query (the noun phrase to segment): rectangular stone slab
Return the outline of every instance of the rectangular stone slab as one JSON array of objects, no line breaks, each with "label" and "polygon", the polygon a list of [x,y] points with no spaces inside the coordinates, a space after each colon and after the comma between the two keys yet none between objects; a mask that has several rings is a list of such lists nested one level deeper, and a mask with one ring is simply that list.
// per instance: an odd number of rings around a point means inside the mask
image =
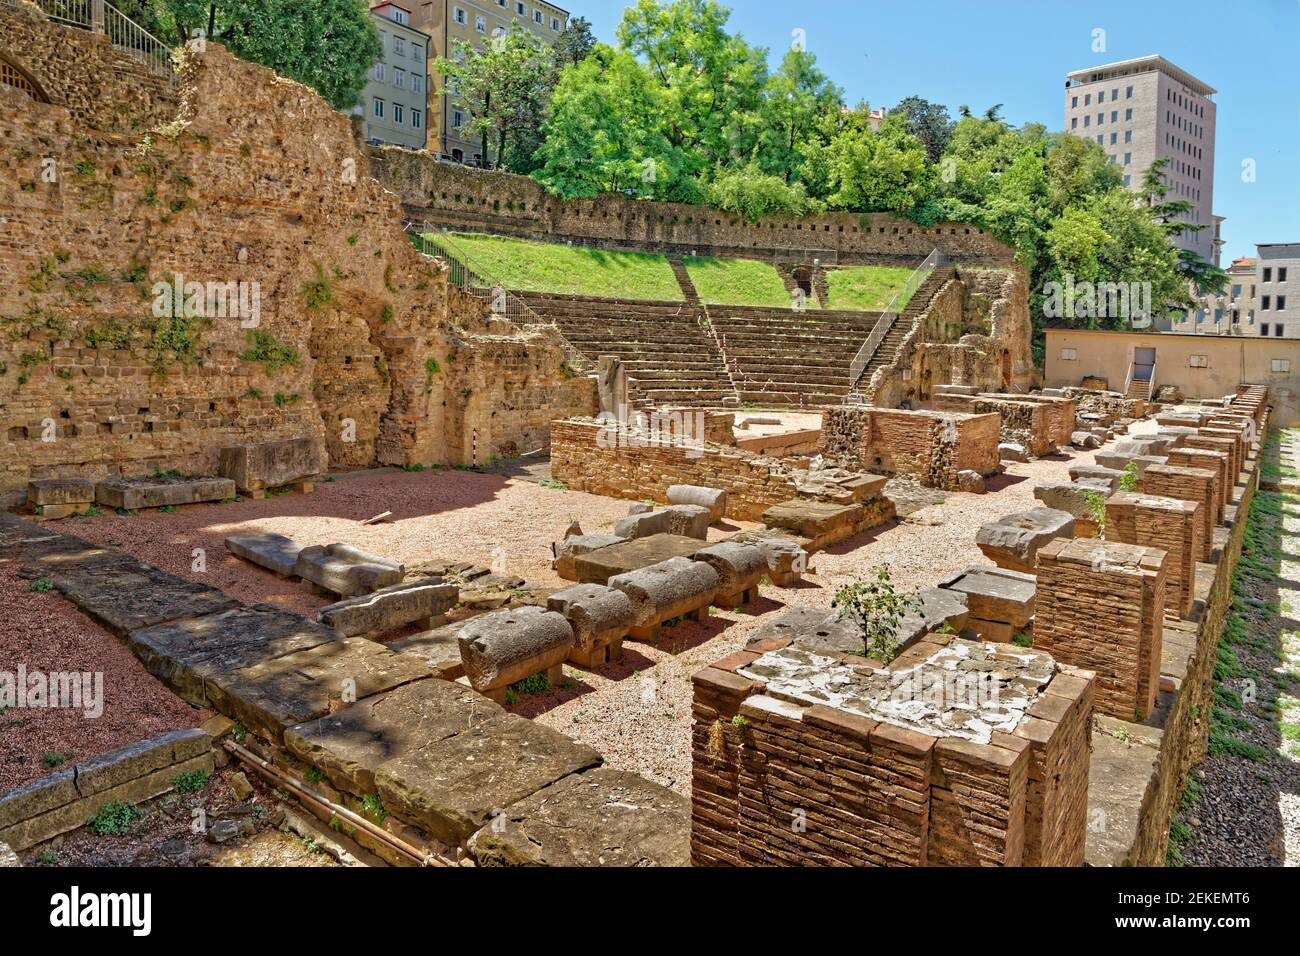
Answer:
[{"label": "rectangular stone slab", "polygon": [[87,504],[93,502],[95,497],[95,487],[92,481],[85,479],[40,479],[28,483],[27,500],[29,505],[38,506],[69,504]]},{"label": "rectangular stone slab", "polygon": [[691,801],[677,793],[627,771],[602,768],[568,776],[507,808],[500,825],[495,820],[472,836],[468,850],[481,866],[561,866],[586,867],[689,866]]},{"label": "rectangular stone slab", "polygon": [[374,779],[384,806],[400,818],[413,823],[448,845],[461,845],[487,823],[494,810],[502,809],[571,774],[599,765],[603,760],[596,751],[544,726],[512,714],[501,714],[420,750],[402,754],[379,768]]},{"label": "rectangular stone slab", "polygon": [[458,621],[387,644],[390,649],[401,654],[408,654],[422,661],[444,680],[453,681],[464,675],[464,667],[459,644],[459,633],[467,621]]},{"label": "rectangular stone slab", "polygon": [[401,583],[377,590],[369,594],[347,599],[320,609],[317,616],[318,621],[333,628],[341,636],[354,636],[373,632],[382,633],[398,629],[412,623],[439,617],[456,605],[459,594],[459,586],[426,579]]},{"label": "rectangular stone slab", "polygon": [[356,637],[341,639],[281,657],[273,658],[232,673],[212,675],[206,682],[206,693],[214,709],[278,741],[286,727],[322,717],[333,708],[433,675],[429,668],[411,656],[395,654],[379,643]]},{"label": "rectangular stone slab", "polygon": [[129,646],[149,672],[166,683],[182,698],[197,706],[208,706],[207,685],[209,680],[284,655],[307,650],[338,639],[333,631],[295,614],[263,606],[251,608],[238,608],[221,613],[133,631],[128,636]]},{"label": "rectangular stone slab", "polygon": [[52,572],[51,577],[54,587],[86,614],[121,637],[140,628],[211,614],[239,606],[239,602],[213,587],[188,581],[144,564],[135,565],[107,563],[83,567],[68,567]]},{"label": "rectangular stone slab", "polygon": [[274,533],[256,533],[252,534],[227,536],[224,540],[224,545],[230,553],[265,568],[282,577],[294,577],[297,558],[303,546],[286,536]]},{"label": "rectangular stone slab", "polygon": [[232,479],[240,492],[259,491],[266,488],[275,488],[318,475],[322,470],[320,443],[315,438],[304,437],[285,440],[228,446],[220,449],[218,470],[223,477]]},{"label": "rectangular stone slab", "polygon": [[698,539],[684,536],[660,534],[612,545],[574,558],[574,572],[578,582],[606,584],[610,577],[659,563],[673,557],[690,557],[700,550],[701,545]]},{"label": "rectangular stone slab", "polygon": [[837,530],[853,527],[861,517],[863,509],[858,505],[844,505],[800,499],[794,499],[771,507],[762,514],[765,526],[792,532],[807,538],[819,538]]},{"label": "rectangular stone slab", "polygon": [[132,510],[214,501],[223,501],[236,496],[235,483],[227,478],[209,477],[202,478],[107,479],[96,484],[96,501],[103,506]]},{"label": "rectangular stone slab", "polygon": [[1026,626],[1034,614],[1036,581],[1033,575],[1000,568],[972,567],[941,582],[940,587],[965,593],[971,617],[1005,623],[1017,628]]},{"label": "rectangular stone slab", "polygon": [[502,707],[464,685],[436,679],[414,681],[388,692],[358,701],[333,714],[286,729],[285,744],[295,755],[322,770],[333,785],[361,796],[376,792],[375,775],[385,764],[504,714]]}]

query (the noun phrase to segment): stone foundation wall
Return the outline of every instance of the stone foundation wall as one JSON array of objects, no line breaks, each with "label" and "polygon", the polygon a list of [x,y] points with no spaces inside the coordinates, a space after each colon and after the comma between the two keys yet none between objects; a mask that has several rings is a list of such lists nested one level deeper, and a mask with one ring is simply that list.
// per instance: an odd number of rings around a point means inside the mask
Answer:
[{"label": "stone foundation wall", "polygon": [[1176,619],[1185,617],[1190,613],[1194,589],[1196,564],[1202,552],[1201,536],[1203,531],[1196,503],[1170,498],[1119,491],[1106,500],[1106,541],[1153,547],[1166,552],[1166,580],[1165,610]]},{"label": "stone foundation wall", "polygon": [[438,227],[501,234],[550,241],[566,241],[663,253],[772,258],[774,250],[808,261],[834,252],[839,261],[895,262],[915,265],[936,248],[955,260],[1009,262],[1014,251],[976,227],[968,224],[941,223],[929,228],[882,214],[829,213],[810,217],[766,217],[757,223],[708,207],[639,200],[616,194],[567,201],[548,195],[538,182],[526,177],[439,162],[428,153],[392,147],[371,148],[369,160],[377,178],[400,198],[409,215]]},{"label": "stone foundation wall", "polygon": [[1055,429],[1049,406],[1032,402],[997,399],[982,395],[974,396],[943,393],[934,396],[933,405],[936,410],[972,414],[998,414],[1000,422],[1000,437],[1002,441],[1022,443],[1034,457],[1045,454],[1057,446],[1054,440]]},{"label": "stone foundation wall", "polygon": [[[187,54],[175,90],[157,83],[90,34],[33,18],[24,10],[0,6],[0,51],[49,94],[50,103],[36,102],[13,87],[0,87],[0,140],[14,146],[0,153],[0,173],[18,186],[0,210],[7,224],[0,245],[0,498],[12,502],[33,478],[138,476],[162,469],[213,475],[219,446],[308,437],[323,444],[333,467],[467,462],[475,427],[486,452],[541,447],[550,415],[594,412],[594,389],[566,366],[558,334],[489,319],[483,303],[448,286],[443,269],[413,248],[401,229],[401,205],[369,175],[349,121],[310,90],[208,44],[202,54]],[[180,278],[181,308],[173,310],[166,290]]]},{"label": "stone foundation wall", "polygon": [[958,486],[958,473],[967,469],[986,476],[998,471],[999,418],[995,413],[982,415],[885,409],[866,406],[832,406],[823,411],[822,452],[828,457],[844,461],[852,467],[876,473],[917,475],[925,485],[952,490]]}]

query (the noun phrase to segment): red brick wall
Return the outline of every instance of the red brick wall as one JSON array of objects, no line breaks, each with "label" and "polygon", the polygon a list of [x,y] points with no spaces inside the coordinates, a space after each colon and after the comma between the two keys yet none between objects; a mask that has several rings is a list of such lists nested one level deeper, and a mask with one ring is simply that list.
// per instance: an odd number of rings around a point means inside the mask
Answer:
[{"label": "red brick wall", "polygon": [[1174,465],[1152,465],[1147,468],[1138,482],[1138,491],[1147,494],[1175,498],[1195,502],[1201,506],[1200,517],[1202,528],[1200,561],[1209,561],[1211,557],[1217,505],[1215,486],[1217,474],[1208,470],[1188,468]]},{"label": "red brick wall", "polygon": [[958,471],[970,470],[986,476],[995,473],[998,468],[999,419],[995,414],[977,415],[886,409],[864,406],[837,406],[823,410],[822,449],[827,456],[847,461],[853,467],[880,473],[917,475],[925,485],[949,489],[956,488]]},{"label": "red brick wall", "polygon": [[1186,617],[1190,611],[1195,581],[1195,567],[1201,553],[1203,528],[1198,511],[1201,506],[1194,502],[1171,498],[1120,491],[1108,498],[1106,508],[1106,540],[1158,548],[1167,553],[1165,609],[1177,618]]}]

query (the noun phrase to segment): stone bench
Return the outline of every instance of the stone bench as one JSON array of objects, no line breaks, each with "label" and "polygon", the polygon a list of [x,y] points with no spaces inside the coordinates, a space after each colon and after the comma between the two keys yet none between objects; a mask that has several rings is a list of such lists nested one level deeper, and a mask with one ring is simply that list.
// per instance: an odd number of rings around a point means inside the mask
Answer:
[{"label": "stone bench", "polygon": [[573,633],[573,641],[568,658],[571,662],[587,668],[598,667],[605,663],[621,659],[623,640],[637,621],[637,611],[630,598],[621,591],[599,584],[580,584],[552,594],[548,600],[547,609],[560,614],[568,621]]},{"label": "stone bench", "polygon": [[674,557],[656,564],[609,578],[608,585],[627,594],[637,611],[636,625],[628,631],[632,637],[642,640],[656,640],[662,623],[684,617],[703,624],[707,619],[707,612],[716,595],[720,581],[718,573],[709,564],[682,557]]},{"label": "stone bench", "polygon": [[236,484],[228,478],[212,477],[187,478],[183,477],[156,477],[135,479],[121,478],[108,479],[98,482],[95,489],[96,502],[107,507],[129,511],[215,501],[226,501],[236,496]]},{"label": "stone bench", "polygon": [[411,624],[420,624],[426,631],[446,623],[446,612],[457,604],[459,593],[458,585],[441,583],[432,578],[395,584],[321,608],[317,614],[317,621],[330,627],[342,638],[366,634],[381,635]]},{"label": "stone bench", "polygon": [[59,519],[87,510],[95,501],[95,483],[85,479],[41,479],[27,483],[27,502],[37,515],[46,519]]},{"label": "stone bench", "polygon": [[851,537],[863,529],[867,511],[861,504],[840,504],[802,499],[793,499],[768,508],[763,514],[763,521],[768,528],[796,535],[805,540],[803,547],[809,554]]},{"label": "stone bench", "polygon": [[1075,518],[1069,512],[1048,508],[1036,508],[1006,515],[982,526],[976,533],[976,544],[984,554],[1002,568],[1029,573],[1034,573],[1038,549],[1057,537],[1074,538]]},{"label": "stone bench", "polygon": [[727,540],[740,544],[753,544],[763,551],[768,563],[768,576],[772,583],[779,587],[790,587],[800,582],[804,573],[811,573],[808,552],[803,548],[804,540],[775,531],[765,529],[744,532],[734,535]]},{"label": "stone bench", "polygon": [[574,642],[574,632],[564,615],[537,607],[498,610],[472,619],[461,628],[458,640],[466,676],[473,688],[499,703],[505,703],[510,684],[543,672],[550,686],[556,685],[563,679],[562,664],[570,655]]},{"label": "stone bench", "polygon": [[232,445],[221,448],[218,454],[218,470],[220,475],[234,481],[238,491],[254,498],[264,498],[267,490],[293,484],[299,491],[308,492],[313,488],[310,480],[322,473],[321,450],[320,443],[314,438],[305,437],[278,441]]},{"label": "stone bench", "polygon": [[577,581],[576,560],[579,556],[614,545],[622,543],[625,539],[617,535],[605,534],[584,534],[570,536],[551,545],[553,559],[551,567],[564,580]]},{"label": "stone bench", "polygon": [[311,546],[300,550],[293,572],[303,580],[304,586],[313,591],[333,593],[345,598],[368,594],[381,588],[400,583],[405,578],[405,567],[399,563],[369,553],[361,549],[346,544],[333,544],[325,546]]}]

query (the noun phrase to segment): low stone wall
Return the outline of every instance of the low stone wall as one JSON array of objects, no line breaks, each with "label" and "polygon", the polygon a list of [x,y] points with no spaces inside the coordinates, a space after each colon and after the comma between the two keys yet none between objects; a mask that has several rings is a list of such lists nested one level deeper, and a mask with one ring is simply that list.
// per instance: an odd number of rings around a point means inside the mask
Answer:
[{"label": "low stone wall", "polygon": [[211,773],[214,769],[210,737],[202,729],[176,730],[57,770],[46,776],[0,795],[0,842],[20,852],[82,826],[91,821],[103,806],[115,801],[138,803],[172,790],[179,775],[197,772]]},{"label": "low stone wall", "polygon": [[570,489],[617,498],[666,501],[669,485],[692,484],[724,489],[728,494],[727,517],[758,522],[767,508],[798,496],[797,471],[779,461],[706,441],[690,445],[670,438],[619,434],[616,427],[591,419],[569,419],[551,423],[551,476],[566,483]]},{"label": "low stone wall", "polygon": [[1024,444],[1032,456],[1044,455],[1057,446],[1054,436],[1055,431],[1050,408],[1044,404],[1020,400],[1012,400],[982,395],[967,395],[941,393],[934,396],[933,403],[935,410],[973,414],[998,414],[1000,422],[1000,436],[1002,441]]},{"label": "low stone wall", "polygon": [[827,408],[823,413],[822,452],[828,457],[846,462],[849,466],[876,473],[917,475],[926,486],[953,490],[959,486],[958,473],[969,470],[985,476],[997,473],[999,466],[998,442],[1000,421],[998,415],[886,409],[867,406],[839,406]]}]

